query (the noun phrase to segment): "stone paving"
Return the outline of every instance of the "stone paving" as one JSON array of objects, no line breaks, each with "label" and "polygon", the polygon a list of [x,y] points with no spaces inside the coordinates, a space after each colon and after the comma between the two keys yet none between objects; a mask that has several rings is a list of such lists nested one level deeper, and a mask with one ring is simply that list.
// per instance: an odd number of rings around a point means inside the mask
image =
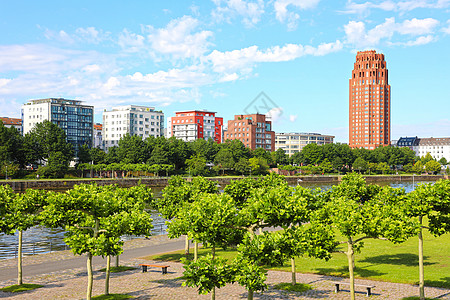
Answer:
[{"label": "stone paving", "polygon": [[[210,299],[210,295],[198,295],[196,288],[181,287],[183,267],[180,263],[169,262],[169,274],[162,275],[161,270],[151,269],[147,273],[143,273],[138,269],[112,274],[110,282],[110,293],[127,293],[138,299]],[[84,299],[87,277],[85,268],[79,268],[32,276],[24,277],[24,283],[44,284],[44,287],[36,290],[18,294],[0,292],[0,298],[11,299]],[[310,284],[314,289],[303,293],[279,291],[272,288],[276,284],[282,282],[290,282],[291,276],[290,272],[268,271],[268,281],[269,289],[263,293],[255,293],[254,299],[349,299],[348,286],[344,286],[341,292],[334,293],[333,281],[341,281],[348,282],[348,279],[336,277],[310,274],[297,274],[297,282]],[[418,294],[418,287],[413,285],[356,279],[356,283],[376,286],[370,299],[399,299],[409,296],[414,296]],[[245,289],[236,284],[230,284],[216,291],[216,299],[247,299],[247,293]],[[26,264],[72,258],[72,254],[68,251],[61,251],[49,254],[37,255],[27,260]],[[426,296],[432,298],[450,300],[450,289],[434,288],[426,287]],[[133,240],[126,243],[126,248],[131,248],[168,241],[167,237],[162,236],[154,240]],[[95,271],[93,295],[99,295],[104,293],[104,272]],[[137,258],[128,260],[122,260],[120,264],[136,267],[145,260]],[[366,299],[365,290],[357,287],[356,299]],[[15,280],[0,281],[0,287],[16,284]],[[15,265],[15,259],[7,261],[1,261],[1,266]],[[103,265],[95,265],[93,270],[98,270],[104,267]]]}]

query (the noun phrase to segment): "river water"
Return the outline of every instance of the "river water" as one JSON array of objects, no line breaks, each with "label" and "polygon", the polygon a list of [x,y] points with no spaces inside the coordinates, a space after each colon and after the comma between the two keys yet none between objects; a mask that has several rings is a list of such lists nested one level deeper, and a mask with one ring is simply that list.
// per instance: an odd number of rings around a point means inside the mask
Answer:
[{"label": "river water", "polygon": [[[68,249],[63,240],[64,236],[64,230],[60,229],[51,229],[39,226],[37,226],[27,230],[23,234],[23,251],[24,255],[30,255]],[[17,254],[17,233],[14,235],[8,235],[0,234],[0,259],[6,259],[15,257]],[[166,234],[165,220],[156,212],[153,212],[152,215],[154,227],[152,231],[152,235]],[[382,182],[378,185],[388,185],[396,188],[400,187],[404,188],[406,192],[412,191],[414,186],[421,182],[408,182]],[[320,188],[326,190],[334,185],[330,183],[298,183],[302,186],[310,188]],[[160,197],[162,188],[154,188],[153,191],[155,197]],[[121,239],[126,240],[136,238],[135,236],[125,236]]]}]

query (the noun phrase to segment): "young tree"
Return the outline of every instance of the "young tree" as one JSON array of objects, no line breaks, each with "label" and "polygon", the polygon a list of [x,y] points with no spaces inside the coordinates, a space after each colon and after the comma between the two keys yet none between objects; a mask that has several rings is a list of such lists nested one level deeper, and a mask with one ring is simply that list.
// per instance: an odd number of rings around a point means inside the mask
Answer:
[{"label": "young tree", "polygon": [[[423,242],[423,230],[428,229],[433,235],[438,236],[450,232],[450,182],[447,180],[439,180],[434,185],[430,184],[419,184],[418,186],[413,192],[409,193],[404,206],[407,211],[409,216],[418,218],[419,226],[418,236],[419,242],[418,248],[419,264],[419,291],[421,300],[425,300],[424,285],[424,265]],[[424,218],[428,218],[429,223],[427,227],[424,224]]]},{"label": "young tree", "polygon": [[249,162],[249,168],[251,169],[251,173],[257,175],[266,174],[268,169],[269,168],[265,159],[257,157],[253,157],[248,160]]},{"label": "young tree", "polygon": [[367,163],[363,158],[359,157],[357,157],[352,166],[353,166],[353,169],[355,169],[359,171],[360,174],[362,172],[360,171],[365,171],[367,168]]},{"label": "young tree", "polygon": [[245,158],[240,158],[238,162],[235,163],[234,168],[237,171],[241,173],[241,175],[243,175],[247,172],[250,171],[249,161]]},{"label": "young tree", "polygon": [[326,193],[327,202],[321,214],[322,218],[322,223],[331,225],[346,240],[339,242],[342,244],[347,244],[347,251],[342,253],[347,254],[350,279],[350,285],[351,299],[355,300],[354,277],[354,255],[355,251],[360,251],[363,246],[362,241],[369,238],[380,239],[385,239],[395,243],[401,243],[416,232],[416,224],[414,220],[409,219],[400,204],[406,197],[404,190],[387,187],[381,187],[373,185],[367,185],[361,175],[352,173],[344,176],[340,184],[334,187]]},{"label": "young tree", "polygon": [[[127,192],[123,192],[115,186],[100,187],[94,184],[80,184],[65,193],[55,194],[48,199],[48,203],[42,214],[42,222],[46,225],[52,227],[64,227],[66,231],[65,241],[76,255],[87,254],[87,270],[88,274],[87,299],[91,299],[93,282],[92,265],[92,259],[93,255],[110,256],[117,256],[123,251],[120,236],[125,233],[130,234],[139,234],[148,233],[152,226],[151,215],[144,210],[144,201],[149,196],[132,196]],[[108,292],[109,286],[108,281],[105,285],[105,291]]]},{"label": "young tree", "polygon": [[189,169],[189,173],[194,176],[202,176],[206,175],[208,170],[206,168],[206,158],[203,157],[198,154],[194,156],[191,156],[191,158],[186,160],[186,164]]},{"label": "young tree", "polygon": [[216,155],[214,161],[222,170],[223,171],[222,175],[224,175],[225,168],[226,169],[231,169],[234,167],[235,163],[233,159],[233,157],[231,153],[228,149],[221,149]]},{"label": "young tree", "polygon": [[427,162],[424,167],[425,167],[426,172],[429,173],[434,174],[440,172],[442,167],[440,163],[434,160],[431,160]]}]

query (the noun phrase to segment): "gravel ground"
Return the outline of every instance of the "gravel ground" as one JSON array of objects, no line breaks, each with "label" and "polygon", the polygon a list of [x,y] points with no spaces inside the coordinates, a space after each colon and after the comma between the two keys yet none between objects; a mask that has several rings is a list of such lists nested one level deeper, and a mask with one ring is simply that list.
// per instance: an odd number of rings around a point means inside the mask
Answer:
[{"label": "gravel ground", "polygon": [[[110,293],[127,293],[139,299],[210,299],[210,295],[198,295],[196,289],[181,286],[182,280],[178,278],[182,275],[183,269],[182,264],[170,262],[169,274],[163,275],[160,270],[150,269],[148,273],[143,273],[138,269],[112,274],[110,282]],[[30,277],[26,277],[24,282],[42,284],[43,288],[19,294],[0,292],[0,298],[15,299],[84,299],[87,279],[85,269],[75,269],[61,272]],[[344,287],[342,291],[337,294],[334,293],[334,286],[331,281],[347,281],[349,280],[336,277],[307,274],[297,274],[297,281],[301,283],[307,283],[313,286],[313,290],[302,293],[286,292],[273,289],[274,285],[281,282],[290,282],[291,274],[287,272],[268,271],[268,279],[269,289],[263,293],[255,293],[254,299],[349,299],[348,287]],[[373,290],[374,295],[369,299],[399,299],[403,297],[417,295],[419,289],[413,285],[366,280],[356,280],[356,283],[376,286]],[[216,290],[216,299],[242,299],[248,297],[245,289],[236,284],[230,284],[225,287]],[[426,296],[442,299],[450,299],[450,289],[426,288]],[[104,291],[104,273],[96,271],[94,275],[94,284],[93,295],[101,295]],[[124,265],[135,266],[144,261],[140,258],[122,262]],[[367,299],[365,291],[357,288],[357,299]],[[0,286],[6,286],[16,283],[12,282],[0,282]],[[104,266],[98,265],[93,268],[97,270]]]}]

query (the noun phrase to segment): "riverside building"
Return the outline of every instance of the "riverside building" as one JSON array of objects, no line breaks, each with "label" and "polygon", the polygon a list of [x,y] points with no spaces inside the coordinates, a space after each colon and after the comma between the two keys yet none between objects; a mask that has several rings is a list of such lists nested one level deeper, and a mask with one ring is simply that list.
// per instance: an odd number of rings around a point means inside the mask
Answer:
[{"label": "riverside building", "polygon": [[388,81],[388,72],[385,61],[384,54],[378,53],[374,50],[368,51],[361,51],[357,53],[356,60],[349,83],[349,146],[353,148],[360,148],[373,149],[381,145],[386,146],[390,144],[390,94],[391,90]]},{"label": "riverside building", "polygon": [[22,106],[22,115],[23,135],[27,133],[38,123],[48,120],[64,130],[66,135],[67,141],[72,144],[76,157],[80,147],[85,144],[89,147],[92,147],[93,139],[93,106],[85,105],[80,100],[71,100],[60,98],[48,98],[46,99],[30,100]]},{"label": "riverside building", "polygon": [[0,117],[0,121],[2,121],[3,125],[8,128],[14,127],[15,128],[19,131],[20,134],[22,134],[22,119],[5,117]]},{"label": "riverside building", "polygon": [[275,133],[272,129],[272,122],[267,119],[266,115],[256,113],[258,114],[239,115],[235,115],[233,120],[228,120],[228,127],[224,134],[224,140],[239,140],[247,147],[251,149],[262,148],[269,151],[275,151]]},{"label": "riverside building", "polygon": [[113,107],[112,110],[103,112],[102,137],[103,146],[106,151],[111,147],[118,146],[119,140],[127,134],[140,136],[143,140],[153,135],[155,137],[163,136],[164,132],[164,113],[161,111],[156,111],[154,107],[139,106],[133,105],[123,106]]},{"label": "riverside building", "polygon": [[324,135],[317,133],[275,133],[275,150],[282,149],[290,156],[291,156],[297,152],[299,152],[308,144],[314,144],[321,145],[330,144],[334,142],[335,136],[329,135]]},{"label": "riverside building", "polygon": [[174,117],[169,117],[168,120],[167,133],[169,137],[173,136],[186,142],[193,141],[197,139],[203,139],[208,140],[209,138],[213,139],[217,144],[222,142],[223,117],[216,117],[216,112],[213,112],[205,110],[191,110],[189,111],[182,111],[176,112]]}]

